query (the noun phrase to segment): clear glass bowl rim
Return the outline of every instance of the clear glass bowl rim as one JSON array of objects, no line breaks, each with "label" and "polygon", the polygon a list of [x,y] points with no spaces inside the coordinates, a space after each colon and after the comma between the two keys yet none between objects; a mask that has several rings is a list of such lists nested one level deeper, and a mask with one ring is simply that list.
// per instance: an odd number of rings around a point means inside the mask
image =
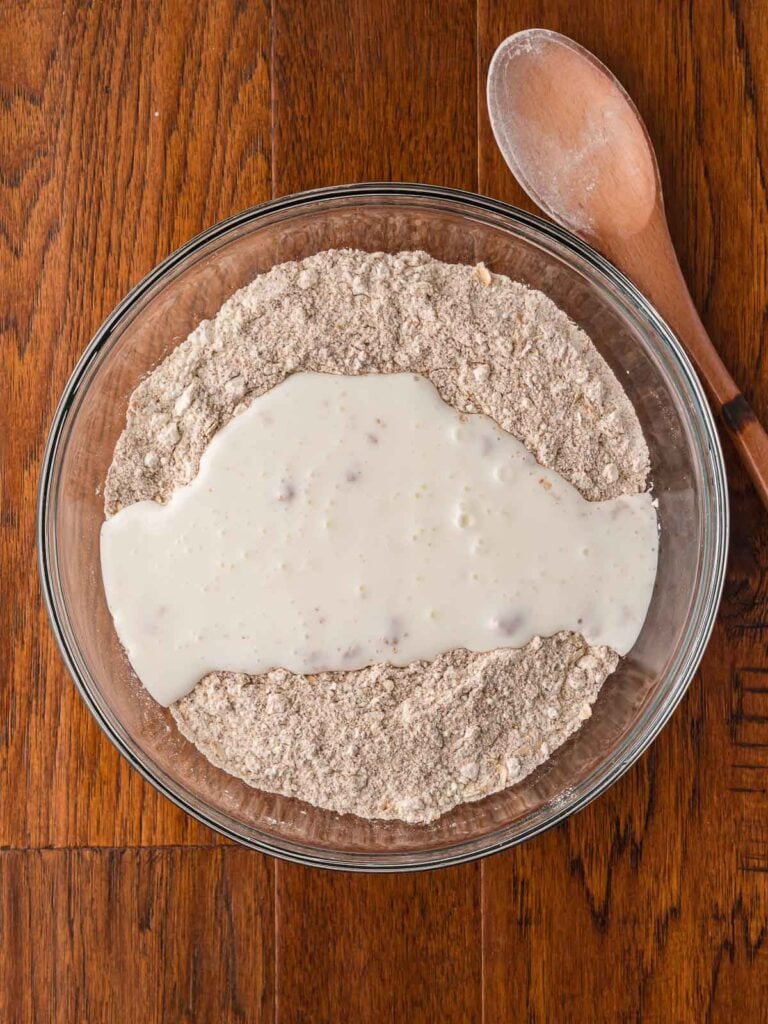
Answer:
[{"label": "clear glass bowl rim", "polygon": [[[225,837],[251,848],[295,863],[347,871],[388,872],[426,870],[469,862],[529,840],[576,813],[616,782],[645,752],[672,715],[691,682],[711,635],[724,586],[729,528],[729,508],[725,470],[719,437],[706,396],[690,361],[670,327],[627,277],[587,244],[559,226],[506,203],[467,191],[415,183],[368,182],[315,189],[270,200],[249,208],[201,232],[162,261],[131,290],[100,326],[73,370],[55,412],[43,456],[38,494],[37,523],[38,559],[44,605],[65,664],[90,712],[115,747],[154,788],[191,816]],[[89,369],[105,348],[118,324],[158,281],[204,246],[253,221],[314,204],[397,198],[441,204],[453,212],[490,213],[521,229],[549,251],[560,249],[584,262],[596,276],[612,285],[639,319],[645,321],[658,336],[685,381],[701,434],[700,455],[710,465],[711,487],[705,512],[704,571],[684,641],[680,646],[670,687],[655,695],[617,749],[572,790],[544,809],[530,826],[510,834],[515,825],[449,847],[389,854],[327,850],[269,836],[257,839],[231,828],[225,816],[204,807],[153,773],[152,763],[113,729],[78,668],[71,639],[58,606],[57,589],[51,567],[49,504],[56,453],[65,436],[76,395]]]}]

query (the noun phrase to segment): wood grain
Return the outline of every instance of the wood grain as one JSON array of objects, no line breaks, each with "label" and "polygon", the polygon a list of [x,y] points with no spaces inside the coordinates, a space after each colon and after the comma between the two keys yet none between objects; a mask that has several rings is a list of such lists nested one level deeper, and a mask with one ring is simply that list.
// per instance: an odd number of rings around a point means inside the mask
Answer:
[{"label": "wood grain", "polygon": [[[766,567],[768,548],[766,518],[732,453],[728,451],[734,521],[729,579],[721,618],[699,674],[683,704],[649,753],[609,793],[568,823],[527,846],[487,861],[483,866],[486,1024],[511,1020],[672,1021],[765,1020],[768,989],[768,825],[764,771],[768,766],[768,733],[763,728],[768,680]],[[479,21],[480,66],[486,68],[495,47],[506,35],[532,24],[561,31],[590,48],[620,77],[640,109],[658,152],[672,235],[705,324],[738,383],[764,415],[768,380],[761,352],[766,304],[764,156],[755,117],[768,92],[763,53],[763,78],[757,78],[751,57],[765,39],[767,24],[743,20],[750,5],[636,3],[631,5],[521,2],[514,6],[482,0]],[[480,190],[529,206],[493,146],[489,122],[480,116]],[[510,948],[525,950],[522,957],[509,957]]]},{"label": "wood grain", "polygon": [[373,180],[418,181],[472,189],[476,182],[476,12],[474,0],[409,0],[405,3],[377,0],[349,4],[343,0],[315,0],[311,3],[280,3],[275,5],[273,99],[275,115],[273,146],[274,189],[277,195],[324,185]]},{"label": "wood grain", "polygon": [[415,179],[480,190],[529,207],[494,148],[483,104],[484,76],[492,51],[505,34],[536,24],[566,32],[598,54],[630,88],[657,148],[673,240],[705,325],[739,385],[764,421],[768,416],[768,361],[765,356],[768,225],[768,21],[762,4],[732,0],[641,0],[629,5],[600,0],[460,0],[456,2],[299,0],[134,0],[130,4],[0,2],[0,412],[0,585],[0,1021],[253,1021],[670,1022],[768,1021],[768,533],[766,518],[729,451],[734,521],[729,577],[719,622],[701,671],[683,704],[650,752],[606,795],[568,823],[521,848],[468,867],[405,877],[354,877],[290,867],[224,844],[162,800],[123,763],[87,715],[65,673],[40,606],[34,561],[34,495],[44,436],[65,379],[94,329],[127,288],[172,248],[215,220],[272,194],[354,179]]},{"label": "wood grain", "polygon": [[340,1021],[480,1024],[482,1013],[479,865],[404,876],[368,876],[341,874],[280,864],[276,892],[278,958],[276,977],[278,1020],[299,1024],[335,1024]]},{"label": "wood grain", "polygon": [[6,851],[0,854],[0,1018],[8,1024],[24,1021],[69,1024],[76,1022],[119,1022],[123,1024],[193,1024],[204,1021],[238,1024],[273,1019],[273,912],[271,879],[264,860],[242,849],[161,849]]},{"label": "wood grain", "polygon": [[128,768],[91,720],[65,671],[40,604],[34,549],[34,505],[40,456],[55,405],[71,369],[97,326],[123,294],[163,256],[205,226],[268,195],[271,190],[269,36],[269,4],[201,3],[4,5],[0,23],[0,139],[0,288],[3,370],[0,380],[0,409],[13,430],[3,428],[2,542],[0,553],[4,598],[0,612],[4,682],[0,692],[0,776],[7,784],[24,780],[26,799],[0,802],[0,846],[215,842],[211,833],[187,819]]},{"label": "wood grain", "polygon": [[[476,183],[476,136],[475,7],[467,0],[447,5],[434,1],[397,6],[384,0],[352,5],[336,0],[277,6],[274,29],[274,102],[273,183],[276,194],[335,183],[362,180],[420,180],[473,189]],[[339,875],[278,864],[276,868],[277,987],[279,1019],[292,1022],[381,1021],[468,1022],[480,1020],[479,869],[475,866],[405,879]]]}]

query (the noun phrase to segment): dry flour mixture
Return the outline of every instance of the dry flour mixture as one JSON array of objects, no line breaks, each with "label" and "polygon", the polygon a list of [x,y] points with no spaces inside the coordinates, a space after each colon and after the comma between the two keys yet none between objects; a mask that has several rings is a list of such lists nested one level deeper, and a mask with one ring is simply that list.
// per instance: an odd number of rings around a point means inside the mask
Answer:
[{"label": "dry flour mixture", "polygon": [[[545,295],[478,267],[443,264],[418,251],[393,255],[331,250],[272,269],[235,294],[212,320],[203,323],[139,386],[131,397],[126,428],[118,443],[105,487],[106,516],[145,498],[162,502],[196,476],[201,456],[214,434],[251,401],[297,371],[349,374],[415,372],[431,380],[444,401],[463,413],[483,412],[524,444],[542,466],[553,469],[591,501],[643,492],[648,477],[648,453],[635,412],[616,379],[587,337]],[[462,801],[478,799],[520,780],[550,756],[588,717],[601,685],[619,660],[609,647],[592,647],[576,632],[560,632],[547,638],[535,636],[526,646],[473,653],[460,649],[398,667],[382,662],[354,670],[295,675],[278,666],[259,676],[214,671],[171,708],[180,729],[211,761],[255,787],[304,799],[318,806],[367,817],[429,822]]]}]

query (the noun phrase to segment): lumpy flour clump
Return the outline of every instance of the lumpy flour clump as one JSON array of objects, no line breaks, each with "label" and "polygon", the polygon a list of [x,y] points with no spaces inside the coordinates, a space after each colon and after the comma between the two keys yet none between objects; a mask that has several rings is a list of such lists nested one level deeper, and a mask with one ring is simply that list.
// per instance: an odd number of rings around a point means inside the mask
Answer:
[{"label": "lumpy flour clump", "polygon": [[462,412],[483,412],[524,443],[542,465],[552,468],[593,501],[644,490],[648,471],[648,453],[636,415],[620,385],[585,334],[543,294],[481,268],[445,264],[416,251],[391,255],[329,250],[297,263],[280,264],[232,296],[213,320],[203,322],[136,389],[130,399],[126,429],[119,440],[104,489],[107,515],[139,499],[164,499],[195,476],[202,452],[215,432],[251,400],[298,370],[353,374],[413,371],[430,378],[444,400]]},{"label": "lumpy flour clump", "polygon": [[[416,372],[432,381],[442,398],[461,412],[486,414],[520,440],[542,465],[555,470],[592,501],[644,491],[648,474],[648,453],[635,412],[619,384],[588,338],[545,295],[478,267],[443,264],[418,251],[394,255],[331,251],[273,268],[231,297],[213,320],[202,322],[134,392],[105,486],[106,516],[145,498],[162,502],[196,475],[202,455],[215,432],[255,398],[298,370],[343,374]],[[355,671],[294,675],[279,667],[261,676],[212,672],[171,709],[181,730],[214,763],[258,788],[296,797],[342,813],[428,823],[458,803],[479,798],[519,781],[550,755],[589,715],[603,681],[619,661],[612,649],[591,647],[576,633],[560,633],[546,639],[536,638],[523,648],[478,653],[456,650],[399,668],[380,663]]]},{"label": "lumpy flour clump", "polygon": [[403,668],[377,664],[361,671],[300,676],[277,670],[260,677],[229,674],[211,674],[172,708],[180,728],[212,762],[257,787],[297,797],[326,808],[372,818],[394,818],[411,822],[429,822],[460,802],[475,800],[519,781],[537,767],[588,718],[602,683],[619,661],[607,647],[590,648],[573,633],[561,633],[547,639],[536,638],[522,649],[503,649],[477,654],[457,649],[429,662],[414,662]]}]

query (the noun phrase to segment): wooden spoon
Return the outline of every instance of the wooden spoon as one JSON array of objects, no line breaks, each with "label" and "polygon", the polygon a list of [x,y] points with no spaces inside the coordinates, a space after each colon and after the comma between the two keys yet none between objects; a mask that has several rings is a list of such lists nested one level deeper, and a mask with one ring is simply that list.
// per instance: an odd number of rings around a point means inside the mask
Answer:
[{"label": "wooden spoon", "polygon": [[766,507],[768,503],[768,436],[722,362],[695,309],[676,256],[667,225],[657,163],[647,131],[634,104],[617,79],[594,55],[564,35],[541,29],[530,29],[509,37],[498,48],[489,67],[487,87],[488,108],[495,137],[509,167],[529,196],[553,219],[593,245],[632,280],[673,328],[692,360]]}]

